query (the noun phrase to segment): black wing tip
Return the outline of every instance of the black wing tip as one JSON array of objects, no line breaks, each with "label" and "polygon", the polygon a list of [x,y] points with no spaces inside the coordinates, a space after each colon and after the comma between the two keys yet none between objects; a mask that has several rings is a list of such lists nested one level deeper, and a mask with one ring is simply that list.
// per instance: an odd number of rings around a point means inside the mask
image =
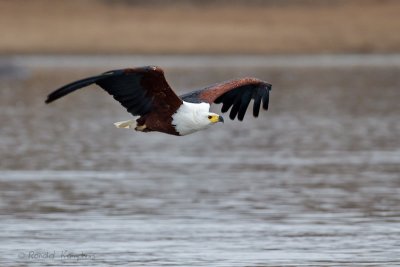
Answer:
[{"label": "black wing tip", "polygon": [[57,90],[53,92],[48,95],[46,101],[45,99],[45,104],[49,104],[62,97],[63,96],[65,95],[63,94],[59,94],[61,93]]},{"label": "black wing tip", "polygon": [[263,107],[263,109],[266,110],[268,110],[269,106],[269,100],[268,99],[264,102]]},{"label": "black wing tip", "polygon": [[[237,82],[242,82],[242,86],[250,86],[258,92],[252,97],[254,101],[253,106],[253,117],[258,119],[261,109],[268,110],[269,104],[269,93],[272,89],[272,84],[262,80],[256,78],[250,77],[240,79],[234,80],[232,81]],[[248,107],[249,103],[241,105],[235,104],[235,101],[231,99],[230,101],[224,100],[221,96],[215,100],[214,103],[223,103],[221,110],[222,113],[225,113],[231,110],[229,117],[232,120],[238,119],[239,121],[243,121]],[[251,97],[249,100],[242,99],[242,101],[249,102],[251,101]]]},{"label": "black wing tip", "polygon": [[264,110],[268,110],[269,106],[269,93],[267,93],[263,96],[262,100],[263,104],[262,106]]},{"label": "black wing tip", "polygon": [[46,104],[50,103],[56,100],[77,90],[90,85],[92,84],[96,84],[101,80],[105,79],[109,77],[108,75],[110,75],[114,74],[112,71],[111,72],[107,72],[104,74],[89,77],[75,81],[65,85],[49,94],[46,100],[45,101]]}]

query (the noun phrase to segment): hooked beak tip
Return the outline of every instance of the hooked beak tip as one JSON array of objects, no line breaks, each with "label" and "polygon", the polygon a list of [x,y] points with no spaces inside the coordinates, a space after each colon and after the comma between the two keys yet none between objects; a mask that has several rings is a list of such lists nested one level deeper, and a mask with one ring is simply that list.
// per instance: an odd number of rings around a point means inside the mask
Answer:
[{"label": "hooked beak tip", "polygon": [[224,120],[222,116],[219,116],[219,117],[218,121],[224,123]]}]

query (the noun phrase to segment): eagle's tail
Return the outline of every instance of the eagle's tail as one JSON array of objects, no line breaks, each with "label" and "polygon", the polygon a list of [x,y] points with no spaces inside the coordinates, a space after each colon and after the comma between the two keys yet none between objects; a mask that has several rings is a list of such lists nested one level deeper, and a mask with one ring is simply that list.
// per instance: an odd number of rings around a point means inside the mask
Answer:
[{"label": "eagle's tail", "polygon": [[118,128],[135,129],[137,125],[137,124],[136,120],[129,120],[125,121],[115,122],[114,125]]}]

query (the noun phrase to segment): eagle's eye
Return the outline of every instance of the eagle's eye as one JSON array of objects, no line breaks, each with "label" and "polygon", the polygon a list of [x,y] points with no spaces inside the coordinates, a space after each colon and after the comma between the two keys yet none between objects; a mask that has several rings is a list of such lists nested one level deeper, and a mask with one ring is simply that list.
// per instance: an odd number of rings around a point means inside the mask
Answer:
[{"label": "eagle's eye", "polygon": [[212,118],[211,114],[210,116],[209,114],[208,119],[211,120]]}]

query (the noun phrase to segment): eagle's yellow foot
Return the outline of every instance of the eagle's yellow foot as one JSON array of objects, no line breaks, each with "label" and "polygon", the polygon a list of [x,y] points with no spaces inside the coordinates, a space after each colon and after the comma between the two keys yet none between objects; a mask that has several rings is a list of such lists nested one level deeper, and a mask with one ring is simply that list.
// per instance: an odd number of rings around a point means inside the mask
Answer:
[{"label": "eagle's yellow foot", "polygon": [[148,130],[146,125],[145,124],[143,125],[139,125],[135,127],[135,129],[136,131],[147,132]]}]

